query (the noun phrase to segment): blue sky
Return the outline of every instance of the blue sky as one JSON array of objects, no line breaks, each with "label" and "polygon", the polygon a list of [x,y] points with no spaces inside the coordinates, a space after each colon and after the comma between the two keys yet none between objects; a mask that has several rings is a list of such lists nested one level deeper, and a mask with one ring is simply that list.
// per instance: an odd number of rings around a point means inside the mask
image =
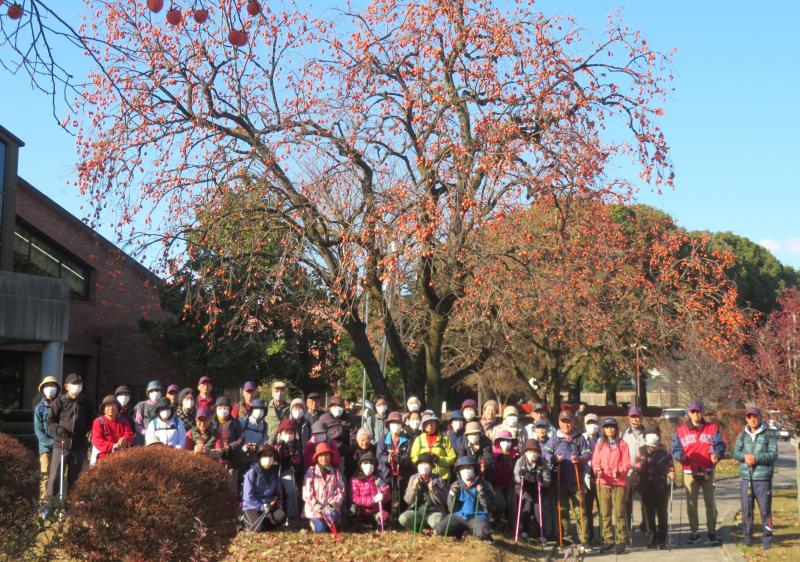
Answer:
[{"label": "blue sky", "polygon": [[[598,36],[610,12],[622,7],[624,22],[643,33],[653,47],[660,50],[677,49],[673,65],[675,92],[666,103],[663,129],[669,142],[676,173],[676,189],[659,195],[644,187],[638,200],[662,208],[688,229],[718,231],[729,230],[766,245],[784,263],[800,268],[800,139],[800,53],[796,27],[800,17],[800,2],[773,2],[756,9],[752,3],[711,1],[701,2],[680,0],[667,3],[599,0],[576,2],[550,0],[536,3],[546,13],[570,13],[589,34]],[[27,143],[20,156],[20,174],[77,216],[86,216],[85,202],[68,182],[73,175],[75,153],[73,138],[59,128],[50,111],[50,101],[44,94],[32,91],[23,74],[13,77],[0,70],[0,123]],[[77,52],[66,59],[79,69],[85,64]],[[0,56],[7,56],[6,47],[0,47]],[[70,9],[81,3],[69,0]],[[110,229],[101,232],[112,239]]]}]

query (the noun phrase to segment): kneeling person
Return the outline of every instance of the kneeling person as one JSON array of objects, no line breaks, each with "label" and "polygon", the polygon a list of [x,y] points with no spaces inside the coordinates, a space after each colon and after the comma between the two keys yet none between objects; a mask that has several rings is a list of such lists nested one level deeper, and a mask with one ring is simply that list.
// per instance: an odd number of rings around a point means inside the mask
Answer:
[{"label": "kneeling person", "polygon": [[244,477],[242,503],[244,522],[247,529],[254,532],[258,532],[281,525],[286,519],[286,514],[283,507],[283,489],[280,480],[278,466],[275,460],[275,450],[271,445],[263,444],[258,451],[258,462],[252,464]]},{"label": "kneeling person", "polygon": [[417,463],[417,474],[412,474],[405,492],[404,500],[410,508],[399,516],[399,523],[404,527],[411,530],[420,531],[427,525],[432,529],[436,529],[437,525],[444,516],[446,510],[447,492],[447,483],[437,474],[433,473],[434,459],[430,453],[422,453],[419,457]]},{"label": "kneeling person", "polygon": [[460,457],[454,465],[459,478],[451,485],[447,501],[450,515],[439,521],[436,530],[437,534],[448,536],[462,537],[465,532],[472,531],[476,538],[490,542],[492,541],[489,517],[494,505],[494,491],[491,484],[481,478],[478,468],[472,459],[468,457]]},{"label": "kneeling person", "polygon": [[356,518],[369,520],[376,525],[381,525],[381,516],[385,524],[389,517],[387,502],[390,498],[388,485],[375,474],[376,460],[371,451],[361,455],[359,462],[351,482],[352,513]]}]

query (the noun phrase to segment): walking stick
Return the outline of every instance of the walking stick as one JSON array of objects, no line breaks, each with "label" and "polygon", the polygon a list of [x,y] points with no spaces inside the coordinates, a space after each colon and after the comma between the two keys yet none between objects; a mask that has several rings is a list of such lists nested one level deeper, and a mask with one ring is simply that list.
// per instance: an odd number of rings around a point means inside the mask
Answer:
[{"label": "walking stick", "polygon": [[582,499],[582,489],[580,475],[579,477],[578,463],[573,463],[576,479],[578,490],[578,495],[580,511],[581,538],[581,542],[585,544],[586,536],[585,532],[584,511]]},{"label": "walking stick", "polygon": [[340,541],[340,538],[333,520],[333,517],[324,512],[322,512],[323,519],[327,526],[328,526],[336,541]]},{"label": "walking stick", "polygon": [[[416,537],[417,527],[417,520],[418,498],[418,494],[415,489],[414,510],[413,532],[414,537],[415,535]],[[419,484],[419,480],[418,479],[417,484]]]},{"label": "walking stick", "polygon": [[543,520],[542,513],[543,515],[542,500],[542,490],[541,481],[538,481],[538,496],[539,506],[538,504],[539,512],[540,540],[540,543],[543,549],[545,543],[545,539],[543,525]]},{"label": "walking stick", "polygon": [[60,464],[60,479],[59,488],[60,500],[63,507],[64,499],[66,494],[64,484],[64,449],[62,444]]},{"label": "walking stick", "polygon": [[379,513],[380,521],[380,526],[381,534],[385,533],[384,532],[384,519],[383,514],[382,501],[379,501],[378,504]]},{"label": "walking stick", "polygon": [[[599,473],[597,478],[595,486],[595,493],[597,500],[597,506],[599,522],[598,527],[599,532],[600,546],[602,547],[604,543],[603,532],[602,502],[600,497],[601,493],[601,484],[599,480]],[[602,467],[599,471],[602,472]]]},{"label": "walking stick", "polygon": [[[681,497],[681,505],[679,511],[679,516],[678,539],[678,545],[680,545],[682,537],[682,520],[683,508],[684,494],[682,494]],[[683,485],[686,490],[686,488],[685,483],[685,479]]]},{"label": "walking stick", "polygon": [[477,537],[477,527],[474,523],[476,518],[480,500],[480,490],[476,488],[475,506],[473,516],[473,538]]},{"label": "walking stick", "polygon": [[670,489],[669,504],[668,527],[668,550],[671,551],[672,547],[672,536],[673,532],[672,525],[672,517],[673,495],[673,479],[670,479]]},{"label": "walking stick", "polygon": [[430,502],[426,499],[425,503],[423,507],[422,517],[421,518],[419,532],[421,534],[425,527],[428,507]]},{"label": "walking stick", "polygon": [[516,520],[515,539],[515,543],[519,542],[518,541],[520,525],[521,511],[521,506],[522,502],[524,481],[523,480],[522,474],[520,474],[520,485],[518,507],[517,516]]},{"label": "walking stick", "polygon": [[560,462],[556,461],[558,462],[556,470],[557,476],[557,515],[558,521],[559,543],[559,547],[563,549],[563,534],[561,516],[560,488]]}]

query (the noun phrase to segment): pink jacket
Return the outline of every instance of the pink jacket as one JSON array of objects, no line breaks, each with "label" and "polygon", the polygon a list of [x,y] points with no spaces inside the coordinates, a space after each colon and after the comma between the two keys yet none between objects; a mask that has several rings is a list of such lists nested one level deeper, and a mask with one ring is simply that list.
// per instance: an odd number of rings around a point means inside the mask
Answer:
[{"label": "pink jacket", "polygon": [[[610,445],[608,441],[604,439],[600,439],[595,446],[592,458],[592,470],[598,477],[598,483],[607,487],[625,487],[627,474],[630,468],[630,457],[627,444],[619,438],[614,446]],[[614,470],[616,470],[616,478],[614,475]]]},{"label": "pink jacket", "polygon": [[340,472],[334,468],[328,474],[323,474],[319,465],[314,465],[308,469],[305,476],[303,488],[303,499],[305,503],[304,513],[308,519],[320,519],[323,508],[340,511],[343,502],[345,493],[345,482]]},{"label": "pink jacket", "polygon": [[378,512],[378,506],[373,497],[379,492],[383,493],[383,498],[382,502],[385,506],[391,498],[389,486],[382,482],[379,486],[377,477],[373,475],[365,478],[354,477],[351,481],[351,496],[353,504],[359,507],[364,514],[368,515],[372,515]]}]

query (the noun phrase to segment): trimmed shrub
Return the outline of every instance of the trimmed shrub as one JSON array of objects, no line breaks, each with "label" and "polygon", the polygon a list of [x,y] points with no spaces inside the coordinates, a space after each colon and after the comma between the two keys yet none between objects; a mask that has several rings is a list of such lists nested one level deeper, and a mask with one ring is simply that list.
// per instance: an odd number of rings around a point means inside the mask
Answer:
[{"label": "trimmed shrub", "polygon": [[208,560],[220,557],[237,532],[238,500],[234,480],[223,466],[210,458],[170,448],[151,446],[120,451],[100,461],[95,467],[84,471],[68,497],[67,509],[70,532],[66,540],[66,549],[71,554],[97,560],[143,561],[156,560]]},{"label": "trimmed shrub", "polygon": [[17,440],[0,432],[0,552],[7,554],[15,554],[24,551],[34,539],[38,529],[35,517],[35,508],[38,496],[39,470],[38,462],[33,452]]}]

